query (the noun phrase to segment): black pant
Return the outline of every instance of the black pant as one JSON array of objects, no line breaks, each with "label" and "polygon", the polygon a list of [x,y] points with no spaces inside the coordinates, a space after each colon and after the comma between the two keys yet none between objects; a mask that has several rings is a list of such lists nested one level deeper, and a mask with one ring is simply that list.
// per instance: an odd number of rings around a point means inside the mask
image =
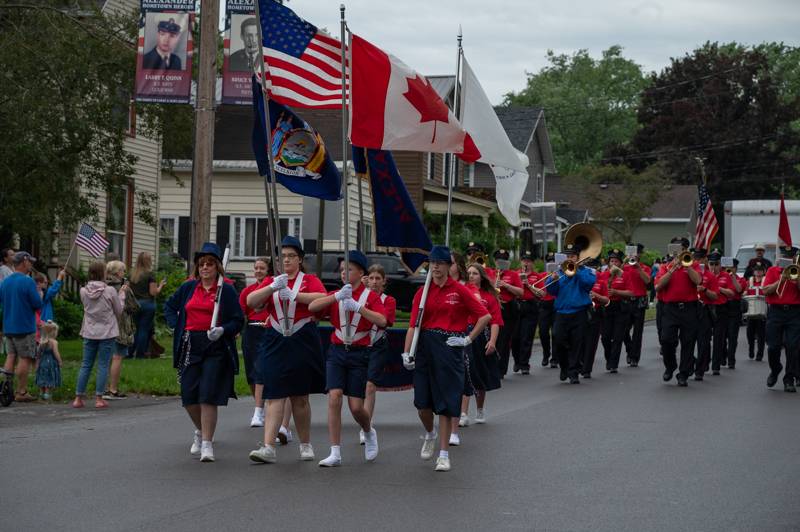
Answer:
[{"label": "black pant", "polygon": [[553,299],[548,301],[541,301],[539,304],[539,310],[538,323],[540,339],[543,351],[543,365],[551,358],[551,330],[553,326],[555,314],[554,309],[554,303]]},{"label": "black pant", "polygon": [[727,340],[725,354],[725,358],[727,359],[728,367],[734,367],[736,362],[735,356],[738,345],[738,336],[742,318],[741,305],[741,300],[736,300],[727,302],[728,318],[728,323]]},{"label": "black pant", "polygon": [[588,325],[585,332],[583,355],[581,366],[581,373],[585,375],[591,373],[593,368],[596,353],[600,339],[603,326],[604,314],[604,308],[590,309]]},{"label": "black pant", "polygon": [[780,361],[782,348],[786,350],[786,370],[783,380],[785,384],[793,384],[795,378],[800,377],[800,368],[798,368],[798,350],[800,350],[800,305],[769,305],[767,315],[766,338],[770,371],[777,376],[784,369]]},{"label": "black pant", "polygon": [[711,306],[700,303],[697,314],[697,348],[698,352],[695,370],[696,375],[701,376],[708,370],[711,362],[711,344],[713,336],[713,320],[712,316],[713,310]]},{"label": "black pant", "polygon": [[503,303],[501,308],[504,325],[501,327],[497,343],[497,350],[499,357],[499,364],[500,374],[504,375],[507,373],[510,355],[512,337],[517,325],[518,317],[517,301],[513,300],[507,303]]},{"label": "black pant", "polygon": [[657,336],[660,344],[662,342],[661,337],[662,328],[663,308],[664,303],[659,300],[656,300],[656,306],[655,304],[656,314],[656,318]]},{"label": "black pant", "polygon": [[562,370],[566,369],[569,378],[577,378],[581,368],[584,338],[588,320],[588,310],[582,310],[572,314],[556,314],[553,326],[553,337],[555,352]]},{"label": "black pant", "polygon": [[513,348],[513,354],[516,366],[522,369],[529,370],[533,343],[539,314],[537,301],[521,301],[519,305],[519,318],[517,327],[519,343],[518,347]]},{"label": "black pant", "polygon": [[[746,332],[748,342],[749,356],[752,359],[754,355],[759,360],[763,359],[765,345],[766,331],[766,319],[758,319],[748,318]],[[757,342],[757,353],[755,350],[756,344]]]},{"label": "black pant", "polygon": [[603,326],[603,335],[602,339],[606,361],[606,370],[618,368],[620,355],[625,334],[627,330],[630,319],[630,301],[612,301],[605,309],[605,314]]},{"label": "black pant", "polygon": [[640,298],[635,298],[631,301],[630,308],[629,324],[625,336],[624,340],[627,358],[634,362],[639,362],[641,356],[643,331],[648,300],[647,295]]},{"label": "black pant", "polygon": [[713,339],[712,370],[719,371],[726,353],[726,349],[729,317],[728,317],[727,303],[720,305],[714,305],[712,317],[713,321]]},{"label": "black pant", "polygon": [[[677,369],[680,377],[686,378],[693,372],[695,364],[694,349],[698,333],[698,303],[695,301],[683,303],[661,303],[660,312],[662,316],[662,331],[660,336],[662,348],[663,360],[666,369],[671,372]],[[677,348],[679,340],[681,348],[679,366],[676,356]]]}]

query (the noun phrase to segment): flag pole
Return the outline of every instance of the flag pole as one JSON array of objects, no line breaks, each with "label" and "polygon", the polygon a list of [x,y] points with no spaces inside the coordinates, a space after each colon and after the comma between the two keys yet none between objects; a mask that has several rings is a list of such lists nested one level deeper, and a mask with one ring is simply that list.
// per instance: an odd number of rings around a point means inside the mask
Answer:
[{"label": "flag pole", "polygon": [[[455,166],[456,168],[456,159],[455,154],[451,153],[446,155],[450,160],[450,165],[448,179],[448,196],[445,235],[445,245],[449,247],[450,243],[450,233],[452,210],[453,183],[456,175]],[[455,80],[453,111],[457,121],[459,118],[458,114],[459,108],[459,85],[462,50],[462,30],[460,24],[457,39],[458,44],[457,49],[457,64]]]},{"label": "flag pole", "polygon": [[[340,3],[340,21],[341,55],[342,95],[342,166],[343,205],[344,215],[343,221],[344,227],[344,259],[345,285],[349,280],[349,258],[350,240],[349,236],[350,222],[349,210],[348,161],[348,137],[347,133],[348,125],[347,94],[346,59],[346,49],[347,25],[345,17],[345,5]],[[345,321],[344,342],[347,346],[352,343],[350,331],[350,313],[345,311]]]}]

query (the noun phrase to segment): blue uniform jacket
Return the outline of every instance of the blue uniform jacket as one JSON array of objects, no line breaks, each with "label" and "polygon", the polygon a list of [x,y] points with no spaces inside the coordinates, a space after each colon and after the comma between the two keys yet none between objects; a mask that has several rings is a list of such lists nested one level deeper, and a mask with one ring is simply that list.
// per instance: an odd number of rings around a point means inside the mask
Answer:
[{"label": "blue uniform jacket", "polygon": [[591,304],[590,292],[596,280],[596,276],[595,271],[581,265],[574,276],[569,277],[559,271],[559,280],[550,284],[547,288],[548,293],[556,297],[554,307],[557,313],[562,314],[572,314],[588,308]]},{"label": "blue uniform jacket", "polygon": [[[221,290],[218,326],[222,326],[225,332],[222,338],[230,355],[234,370],[234,374],[238,374],[238,356],[235,338],[243,326],[244,318],[235,289],[227,283],[223,283]],[[180,360],[180,344],[185,330],[186,316],[185,306],[193,294],[197,285],[198,280],[190,280],[183,283],[167,301],[164,306],[164,316],[168,325],[174,329],[173,346],[173,367],[178,368]]]}]

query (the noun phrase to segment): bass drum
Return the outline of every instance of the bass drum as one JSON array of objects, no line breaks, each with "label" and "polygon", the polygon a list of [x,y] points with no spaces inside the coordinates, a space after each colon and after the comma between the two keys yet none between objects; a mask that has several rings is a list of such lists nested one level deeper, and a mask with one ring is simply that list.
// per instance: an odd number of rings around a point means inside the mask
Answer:
[{"label": "bass drum", "polygon": [[747,305],[747,309],[744,316],[748,319],[765,319],[767,314],[767,304],[764,295],[750,295],[743,298]]}]

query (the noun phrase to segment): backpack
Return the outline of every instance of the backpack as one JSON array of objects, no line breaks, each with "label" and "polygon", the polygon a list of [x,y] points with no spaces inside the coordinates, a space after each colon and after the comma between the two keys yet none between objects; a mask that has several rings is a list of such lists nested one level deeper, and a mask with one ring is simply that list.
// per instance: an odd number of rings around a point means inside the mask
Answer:
[{"label": "backpack", "polygon": [[135,317],[140,308],[138,301],[130,289],[127,291],[123,311],[118,320],[119,335],[116,341],[120,344],[128,346],[133,345],[136,327]]}]

